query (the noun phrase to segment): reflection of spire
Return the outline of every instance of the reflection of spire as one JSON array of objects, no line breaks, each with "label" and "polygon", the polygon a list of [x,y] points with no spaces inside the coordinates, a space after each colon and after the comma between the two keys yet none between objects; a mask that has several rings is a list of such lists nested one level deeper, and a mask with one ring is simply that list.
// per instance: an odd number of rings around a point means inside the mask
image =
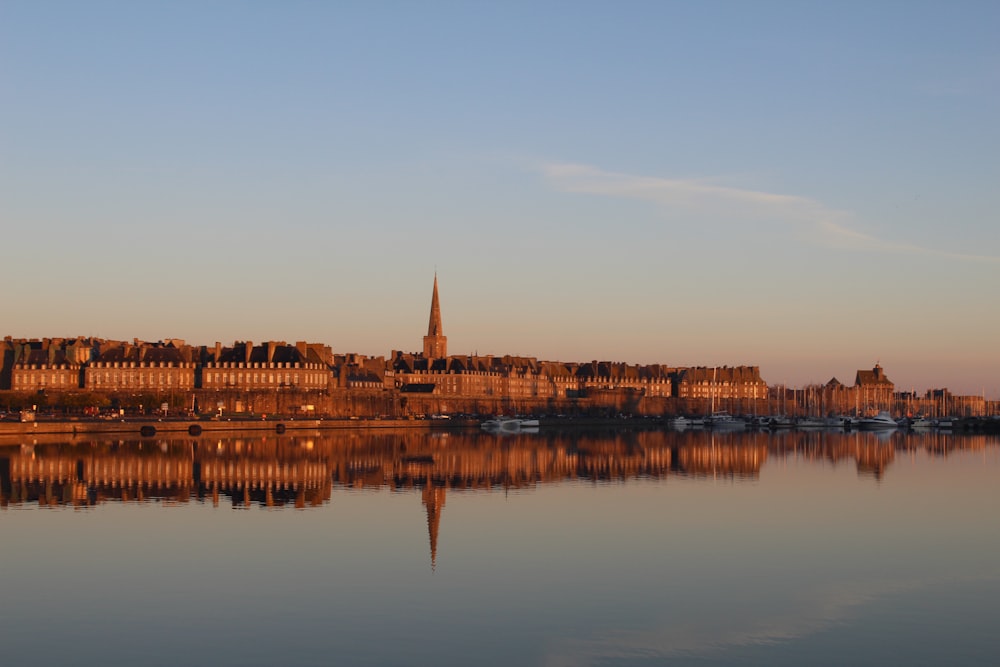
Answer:
[{"label": "reflection of spire", "polygon": [[427,334],[424,338],[424,356],[427,358],[443,358],[447,356],[447,339],[443,334],[443,330],[438,292],[438,286],[436,273],[435,273],[431,307]]},{"label": "reflection of spire", "polygon": [[422,494],[422,501],[426,509],[431,555],[432,571],[436,566],[436,558],[441,512],[445,503],[446,495],[446,489],[443,487],[435,487],[429,478]]}]

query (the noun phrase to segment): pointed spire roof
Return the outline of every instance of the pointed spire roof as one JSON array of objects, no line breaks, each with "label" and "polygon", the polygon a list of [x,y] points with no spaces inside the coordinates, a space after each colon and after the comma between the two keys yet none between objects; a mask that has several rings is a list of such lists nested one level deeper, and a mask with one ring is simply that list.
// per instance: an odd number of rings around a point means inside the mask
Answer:
[{"label": "pointed spire roof", "polygon": [[432,300],[427,336],[438,336],[442,335],[443,329],[442,325],[438,291],[438,285],[436,272],[435,271]]}]

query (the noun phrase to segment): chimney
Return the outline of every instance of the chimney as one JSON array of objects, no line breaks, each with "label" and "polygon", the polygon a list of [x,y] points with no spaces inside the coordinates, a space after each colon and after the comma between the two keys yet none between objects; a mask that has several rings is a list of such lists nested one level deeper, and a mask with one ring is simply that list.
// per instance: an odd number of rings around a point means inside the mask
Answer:
[{"label": "chimney", "polygon": [[250,362],[253,346],[252,341],[245,341],[245,361],[248,365]]},{"label": "chimney", "polygon": [[268,365],[273,364],[275,350],[278,344],[274,341],[267,341],[267,361]]}]

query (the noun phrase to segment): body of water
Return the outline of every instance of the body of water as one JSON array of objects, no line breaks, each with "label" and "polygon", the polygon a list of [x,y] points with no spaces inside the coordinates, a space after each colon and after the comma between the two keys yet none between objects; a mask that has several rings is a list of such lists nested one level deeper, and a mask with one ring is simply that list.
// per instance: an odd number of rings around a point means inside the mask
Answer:
[{"label": "body of water", "polygon": [[996,436],[929,433],[744,433],[544,430],[537,434],[396,431],[179,439],[35,441],[0,446],[0,559],[4,575],[0,598],[0,653],[6,665],[733,665],[979,665],[1000,663],[1000,441]]}]

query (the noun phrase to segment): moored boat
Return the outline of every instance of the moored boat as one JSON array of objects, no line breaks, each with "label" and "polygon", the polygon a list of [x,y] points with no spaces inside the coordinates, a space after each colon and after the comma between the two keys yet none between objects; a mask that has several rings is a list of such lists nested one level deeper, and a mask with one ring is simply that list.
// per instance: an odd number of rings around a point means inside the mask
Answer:
[{"label": "moored boat", "polygon": [[877,415],[861,419],[858,426],[863,430],[888,430],[898,428],[898,424],[891,416],[889,412],[885,411],[880,411]]},{"label": "moored boat", "polygon": [[791,428],[795,425],[793,421],[790,417],[783,415],[777,415],[770,418],[770,427],[776,429],[782,429]]},{"label": "moored boat", "polygon": [[707,420],[707,424],[711,429],[728,430],[740,430],[746,428],[746,422],[741,419],[736,418],[726,411],[716,411],[711,414]]},{"label": "moored boat", "polygon": [[496,432],[500,431],[505,432],[512,432],[524,429],[537,429],[539,426],[539,420],[535,419],[525,419],[509,417],[498,417],[500,416],[482,421],[481,428],[485,430]]},{"label": "moored boat", "polygon": [[830,416],[826,421],[828,428],[837,428],[847,430],[858,427],[858,421],[856,418],[846,415]]}]

